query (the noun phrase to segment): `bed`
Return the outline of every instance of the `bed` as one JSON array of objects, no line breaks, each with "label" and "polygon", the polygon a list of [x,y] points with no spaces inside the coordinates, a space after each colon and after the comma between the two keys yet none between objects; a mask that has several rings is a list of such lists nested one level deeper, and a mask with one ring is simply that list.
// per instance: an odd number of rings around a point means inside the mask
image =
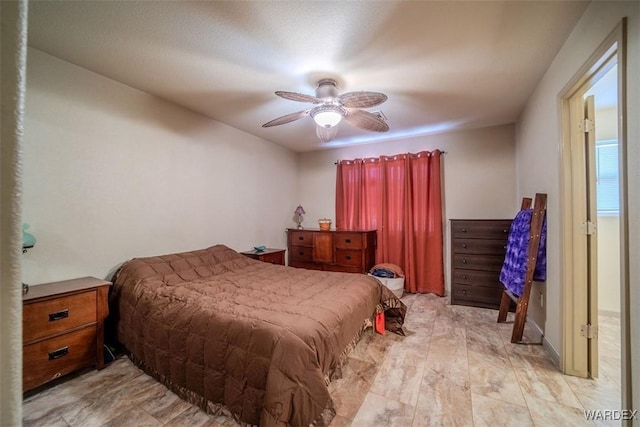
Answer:
[{"label": "bed", "polygon": [[384,314],[386,329],[401,333],[406,307],[395,295],[374,278],[361,274],[314,271],[269,264],[248,258],[223,245],[217,245],[206,249],[148,258],[136,258],[127,262],[116,272],[110,302],[118,339],[132,360],[146,372],[166,385],[184,399],[199,406],[210,413],[232,415],[241,423],[265,426],[299,426],[328,424],[335,414],[327,385],[363,332]]}]

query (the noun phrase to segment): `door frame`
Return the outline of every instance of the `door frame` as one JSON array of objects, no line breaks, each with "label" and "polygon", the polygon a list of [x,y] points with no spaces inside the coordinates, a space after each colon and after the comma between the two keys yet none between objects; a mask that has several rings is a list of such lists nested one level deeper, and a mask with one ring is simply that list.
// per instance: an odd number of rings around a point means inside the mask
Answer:
[{"label": "door frame", "polygon": [[[580,325],[589,309],[588,295],[584,295],[576,284],[577,280],[582,279],[580,271],[586,274],[587,268],[586,258],[575,258],[583,250],[579,247],[585,240],[580,238],[580,228],[575,226],[576,203],[586,199],[586,191],[579,179],[586,180],[577,176],[574,165],[578,159],[572,156],[571,145],[577,139],[572,125],[571,108],[572,98],[599,79],[606,70],[606,64],[615,56],[618,68],[618,123],[620,206],[620,269],[621,303],[621,344],[622,408],[631,404],[630,367],[629,277],[628,268],[629,258],[628,225],[627,176],[626,77],[626,44],[627,22],[625,17],[601,44],[565,87],[559,95],[562,129],[562,144],[560,148],[561,184],[560,192],[561,214],[561,244],[562,252],[561,271],[563,287],[562,296],[562,356],[560,361],[561,369],[566,374],[586,377],[590,375],[588,361],[582,356],[588,353],[588,346],[585,339],[584,349],[577,349],[575,336],[579,335]],[[574,194],[581,188],[584,190],[581,195]],[[588,289],[595,296],[598,289]]]}]

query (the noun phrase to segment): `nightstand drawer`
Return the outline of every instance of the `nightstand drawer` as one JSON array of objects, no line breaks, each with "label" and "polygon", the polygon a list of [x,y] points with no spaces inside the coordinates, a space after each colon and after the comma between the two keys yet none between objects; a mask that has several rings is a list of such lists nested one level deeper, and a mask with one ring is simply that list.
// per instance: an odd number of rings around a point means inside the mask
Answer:
[{"label": "nightstand drawer", "polygon": [[268,263],[275,264],[284,265],[284,251],[279,251],[281,252],[268,253],[263,255],[259,257],[259,260]]},{"label": "nightstand drawer", "polygon": [[253,259],[268,263],[283,265],[285,265],[285,250],[283,249],[267,248],[260,252],[254,251],[256,250],[250,251],[240,252],[241,254]]},{"label": "nightstand drawer", "polygon": [[63,297],[25,304],[23,308],[23,342],[27,344],[35,340],[60,333],[80,326],[96,322],[96,290]]},{"label": "nightstand drawer", "polygon": [[23,389],[28,390],[76,370],[96,363],[96,325],[28,345],[23,348]]}]

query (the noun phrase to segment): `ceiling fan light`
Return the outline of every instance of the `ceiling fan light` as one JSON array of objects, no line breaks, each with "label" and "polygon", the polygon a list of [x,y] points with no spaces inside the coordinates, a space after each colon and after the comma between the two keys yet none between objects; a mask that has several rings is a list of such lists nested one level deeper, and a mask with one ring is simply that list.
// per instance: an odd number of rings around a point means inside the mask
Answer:
[{"label": "ceiling fan light", "polygon": [[320,111],[313,115],[313,118],[317,125],[327,128],[333,127],[337,125],[342,119],[342,115],[339,111],[331,110],[323,110],[325,111]]}]

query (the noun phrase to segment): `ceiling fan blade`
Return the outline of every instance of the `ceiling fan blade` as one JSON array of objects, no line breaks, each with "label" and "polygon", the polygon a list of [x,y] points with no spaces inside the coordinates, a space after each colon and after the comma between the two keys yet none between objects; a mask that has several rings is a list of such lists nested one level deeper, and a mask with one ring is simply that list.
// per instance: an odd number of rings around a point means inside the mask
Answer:
[{"label": "ceiling fan blade", "polygon": [[329,127],[317,126],[316,127],[316,133],[319,139],[323,142],[328,142],[334,139],[337,134],[338,128],[338,126]]},{"label": "ceiling fan blade", "polygon": [[314,96],[293,92],[280,91],[276,91],[275,94],[285,99],[299,102],[316,103],[321,103],[322,100]]},{"label": "ceiling fan blade", "polygon": [[359,91],[357,92],[349,92],[339,95],[337,99],[344,107],[351,108],[367,108],[379,105],[388,99],[386,95],[378,92]]},{"label": "ceiling fan blade", "polygon": [[299,119],[304,117],[309,114],[309,110],[304,110],[297,112],[288,114],[277,118],[266,123],[261,126],[264,127],[269,127],[276,126],[292,122]]},{"label": "ceiling fan blade", "polygon": [[344,119],[351,124],[360,128],[378,132],[385,132],[389,130],[388,124],[381,118],[377,115],[367,111],[354,109],[354,110],[348,109]]}]

